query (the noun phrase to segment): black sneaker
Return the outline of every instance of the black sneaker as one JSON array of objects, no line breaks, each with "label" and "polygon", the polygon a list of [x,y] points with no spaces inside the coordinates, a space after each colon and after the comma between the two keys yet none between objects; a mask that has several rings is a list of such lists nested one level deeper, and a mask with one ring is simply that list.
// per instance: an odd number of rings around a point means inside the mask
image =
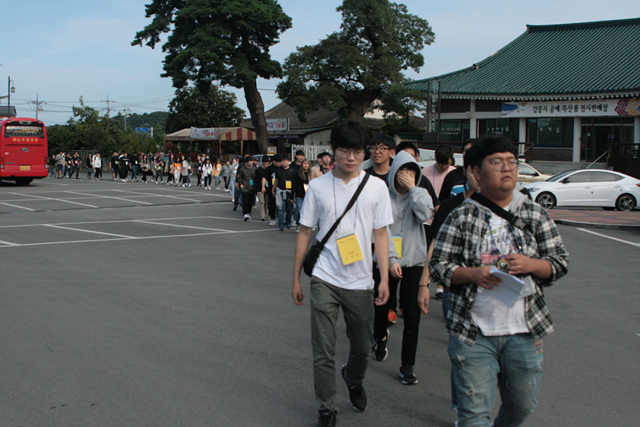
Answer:
[{"label": "black sneaker", "polygon": [[337,422],[336,417],[336,412],[328,409],[324,409],[319,411],[319,416],[318,420],[317,427],[335,427]]},{"label": "black sneaker", "polygon": [[375,343],[373,349],[373,356],[375,360],[381,362],[387,359],[388,353],[387,345],[390,334],[388,328],[385,337],[381,340],[375,338]]},{"label": "black sneaker", "polygon": [[418,383],[417,377],[416,376],[413,371],[413,366],[412,366],[406,365],[408,366],[402,366],[400,369],[400,377],[403,385],[413,385]]},{"label": "black sneaker", "polygon": [[[361,412],[365,410],[367,405],[367,399],[366,394],[364,388],[362,384],[351,386],[347,385],[349,393],[350,401],[355,411]],[[347,365],[345,363],[341,368],[341,374],[346,384],[346,369]]]}]

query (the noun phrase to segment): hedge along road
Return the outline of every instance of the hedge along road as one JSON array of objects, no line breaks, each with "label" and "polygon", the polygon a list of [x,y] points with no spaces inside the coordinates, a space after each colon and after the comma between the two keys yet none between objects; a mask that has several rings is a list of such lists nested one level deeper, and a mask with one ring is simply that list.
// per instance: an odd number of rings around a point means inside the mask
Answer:
[{"label": "hedge along road", "polygon": [[[240,212],[232,212],[229,193],[144,184],[62,180],[43,180],[26,187],[0,185],[0,253],[4,272],[0,286],[0,369],[2,373],[0,425],[187,425],[289,426],[314,425],[317,410],[313,395],[308,304],[296,308],[289,297],[295,231],[278,232],[259,221],[243,222]],[[562,225],[560,230],[571,253],[570,274],[545,292],[558,330],[545,341],[545,364],[540,405],[526,425],[634,425],[639,393],[637,379],[627,372],[639,363],[637,317],[633,302],[638,300],[636,263],[639,249]],[[391,328],[390,355],[384,363],[371,362],[365,384],[370,405],[363,414],[351,410],[345,385],[338,379],[339,422],[343,425],[375,426],[389,424],[448,426],[454,421],[449,408],[449,364],[446,353],[447,338],[439,302],[433,300],[430,314],[423,317],[416,366],[419,385],[404,387],[398,379],[402,320]],[[337,361],[346,360],[347,343],[340,326]],[[302,284],[308,294],[308,280]]]}]

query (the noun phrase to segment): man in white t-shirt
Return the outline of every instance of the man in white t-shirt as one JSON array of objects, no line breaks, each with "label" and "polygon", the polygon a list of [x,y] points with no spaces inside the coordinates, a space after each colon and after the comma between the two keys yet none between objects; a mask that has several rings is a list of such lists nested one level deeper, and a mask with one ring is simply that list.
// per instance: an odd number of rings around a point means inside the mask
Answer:
[{"label": "man in white t-shirt", "polygon": [[[341,367],[341,374],[347,385],[352,406],[358,411],[364,411],[367,403],[363,382],[373,342],[374,296],[373,265],[371,247],[373,242],[378,249],[378,263],[381,279],[375,304],[384,305],[388,299],[389,252],[386,226],[393,223],[389,194],[384,181],[369,179],[354,205],[347,213],[323,249],[313,270],[310,287],[311,301],[311,326],[315,397],[320,402],[318,426],[335,426],[337,410],[335,405],[336,383],[335,345],[336,341],[336,324],[340,307],[343,309],[350,346],[348,362]],[[335,126],[331,133],[331,146],[335,156],[335,166],[332,171],[310,182],[304,201],[300,221],[301,227],[296,243],[292,291],[294,304],[302,305],[304,297],[300,277],[304,259],[311,240],[312,228],[319,223],[318,240],[322,239],[338,218],[342,215],[365,175],[359,168],[364,158],[364,151],[369,139],[366,129],[360,122],[346,121]]]}]

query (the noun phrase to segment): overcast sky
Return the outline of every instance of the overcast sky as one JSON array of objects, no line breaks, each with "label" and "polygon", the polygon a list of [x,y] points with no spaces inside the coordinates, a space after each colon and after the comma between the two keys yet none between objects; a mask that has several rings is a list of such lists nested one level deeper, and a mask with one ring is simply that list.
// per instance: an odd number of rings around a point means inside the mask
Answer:
[{"label": "overcast sky", "polygon": [[[125,111],[139,114],[156,111],[166,111],[175,92],[170,79],[160,77],[164,55],[161,48],[131,47],[135,33],[152,21],[145,18],[145,0],[23,0],[19,2],[0,0],[2,7],[2,24],[3,46],[0,52],[0,96],[6,96],[10,77],[15,87],[10,103],[17,108],[18,116],[36,117],[35,102],[38,97],[44,111],[39,111],[39,118],[49,125],[66,122],[71,116],[71,109],[83,97],[84,103],[105,113],[109,107],[112,115]],[[408,78],[419,79],[447,73],[466,67],[491,55],[524,32],[527,24],[540,25],[634,18],[640,17],[640,2],[629,2],[602,0],[404,0],[410,12],[427,20],[436,34],[436,42],[424,49],[425,65],[419,72],[407,72]],[[272,48],[272,57],[281,61],[298,46],[313,44],[340,28],[340,16],[335,9],[342,1],[280,0],[283,9],[293,20],[293,27],[282,35],[280,43]],[[276,80],[258,82],[267,110],[280,103],[275,94]],[[240,108],[247,108],[241,91],[225,88],[236,93]],[[5,97],[0,105],[8,104]],[[621,43],[639,41],[621,40]]]}]

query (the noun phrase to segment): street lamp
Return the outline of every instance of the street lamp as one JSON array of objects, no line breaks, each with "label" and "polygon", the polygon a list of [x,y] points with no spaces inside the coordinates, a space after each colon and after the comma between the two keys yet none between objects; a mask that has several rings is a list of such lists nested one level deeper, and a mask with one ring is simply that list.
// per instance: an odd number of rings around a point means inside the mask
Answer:
[{"label": "street lamp", "polygon": [[10,97],[11,93],[15,93],[15,88],[13,80],[12,80],[9,75],[8,80],[8,97],[7,95],[8,101],[7,116],[10,117]]}]

